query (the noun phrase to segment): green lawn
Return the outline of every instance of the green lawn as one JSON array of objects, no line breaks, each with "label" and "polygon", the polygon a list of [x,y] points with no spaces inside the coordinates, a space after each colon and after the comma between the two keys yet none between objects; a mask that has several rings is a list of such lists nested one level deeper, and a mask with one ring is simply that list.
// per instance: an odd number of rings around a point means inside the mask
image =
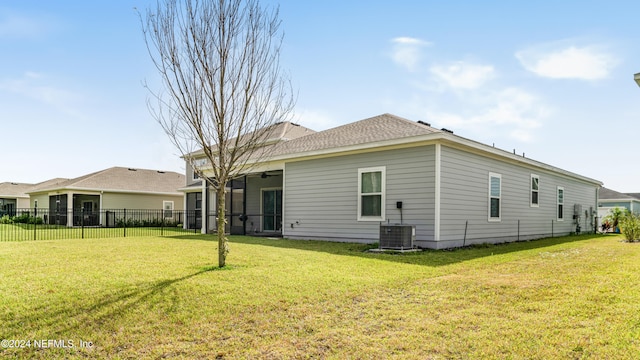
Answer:
[{"label": "green lawn", "polygon": [[[476,359],[480,358],[551,359],[632,359],[640,355],[640,244],[622,242],[615,236],[558,238],[504,245],[397,255],[364,253],[364,245],[232,237],[228,267],[220,271],[213,266],[217,257],[216,242],[204,236],[168,238],[150,237],[16,242],[0,242],[0,339],[32,341],[30,348],[0,348],[0,358],[209,358],[230,359],[347,358]],[[61,341],[33,344],[33,340],[73,341],[75,348],[60,348]],[[80,341],[91,342],[93,346],[80,348]]]}]

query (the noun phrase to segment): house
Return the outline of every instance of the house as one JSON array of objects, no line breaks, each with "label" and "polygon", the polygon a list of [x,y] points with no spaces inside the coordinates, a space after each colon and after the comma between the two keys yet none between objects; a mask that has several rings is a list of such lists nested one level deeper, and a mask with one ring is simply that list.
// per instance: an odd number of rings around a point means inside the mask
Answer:
[{"label": "house", "polygon": [[[400,223],[414,226],[415,246],[435,249],[455,247],[476,243],[492,243],[532,239],[595,230],[599,181],[456,135],[451,130],[434,128],[422,121],[414,122],[388,113],[323,131],[286,139],[267,145],[272,147],[269,158],[256,161],[254,169],[227,185],[231,195],[227,200],[231,234],[253,234],[278,235],[294,239],[309,239],[373,243],[379,241],[381,225]],[[206,232],[214,227],[215,195],[203,185],[195,203],[204,204],[202,228]]]},{"label": "house", "polygon": [[111,220],[107,218],[110,209],[153,210],[163,210],[166,216],[183,209],[183,194],[176,189],[184,186],[185,175],[174,172],[118,167],[113,167],[72,179],[54,179],[36,185],[26,191],[30,198],[30,207],[34,209],[47,209],[44,215],[46,223],[71,226],[108,226]]},{"label": "house", "polygon": [[32,184],[19,183],[11,182],[4,182],[0,184],[0,217],[5,216],[3,215],[15,216],[18,209],[29,207],[29,197],[25,192],[34,185]]},{"label": "house", "polygon": [[640,213],[640,194],[636,193],[622,193],[603,187],[599,190],[598,205],[598,216],[600,219],[607,215],[611,209],[616,208],[626,209],[635,213]]}]

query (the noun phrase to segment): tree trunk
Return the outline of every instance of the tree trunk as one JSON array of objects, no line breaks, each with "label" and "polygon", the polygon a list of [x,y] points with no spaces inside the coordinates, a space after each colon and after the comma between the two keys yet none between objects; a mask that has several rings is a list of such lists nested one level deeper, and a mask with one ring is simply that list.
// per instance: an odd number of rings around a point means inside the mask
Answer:
[{"label": "tree trunk", "polygon": [[216,191],[218,203],[217,210],[217,227],[218,249],[218,266],[221,268],[225,266],[227,253],[229,251],[225,232],[226,216],[226,211],[225,200],[226,190],[223,184],[218,186]]}]

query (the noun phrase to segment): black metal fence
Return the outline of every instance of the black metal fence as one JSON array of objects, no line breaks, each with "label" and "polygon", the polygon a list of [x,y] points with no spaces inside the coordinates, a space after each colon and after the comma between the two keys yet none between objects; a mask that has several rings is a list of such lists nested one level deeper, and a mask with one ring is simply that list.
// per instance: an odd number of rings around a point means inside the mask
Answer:
[{"label": "black metal fence", "polygon": [[33,209],[20,209],[0,215],[0,241],[48,240],[53,239],[92,238],[142,236],[168,236],[187,233],[200,233],[200,228],[195,225],[200,223],[201,212],[197,211],[130,209],[105,209],[97,211],[31,208]]}]

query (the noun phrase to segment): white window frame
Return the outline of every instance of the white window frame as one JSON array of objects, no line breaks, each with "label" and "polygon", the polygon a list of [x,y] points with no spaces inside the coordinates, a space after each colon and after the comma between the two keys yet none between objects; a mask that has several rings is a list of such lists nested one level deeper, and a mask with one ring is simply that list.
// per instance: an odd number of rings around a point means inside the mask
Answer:
[{"label": "white window frame", "polygon": [[[359,168],[357,181],[358,181],[357,213],[357,221],[374,221],[379,222],[385,220],[386,212],[385,214],[386,202],[386,167],[384,166],[377,167]],[[381,195],[381,207],[380,216],[362,216],[362,195]],[[381,172],[381,193],[362,193],[362,173]]]},{"label": "white window frame", "polygon": [[[488,180],[488,222],[501,222],[502,206],[502,178],[501,174],[490,172]],[[498,178],[500,182],[499,195],[494,197],[491,192],[491,182],[492,178]],[[494,198],[498,198],[498,217],[491,217],[491,203]]]},{"label": "white window frame", "polygon": [[[556,207],[556,213],[557,211],[556,217],[557,221],[564,221],[564,204],[565,204],[564,200],[566,195],[564,189],[564,187],[559,186],[557,187],[556,198],[557,202]],[[560,196],[560,192],[562,192],[562,200],[561,202]],[[560,210],[560,206],[562,206],[562,211]]]},{"label": "white window frame", "polygon": [[[166,219],[173,219],[174,215],[173,216],[175,208],[174,205],[174,201],[163,201],[163,218]],[[166,207],[167,203],[171,205],[171,209],[167,209]],[[170,216],[167,216],[167,212],[170,211]]]},{"label": "white window frame", "polygon": [[[540,197],[540,178],[539,176],[535,174],[531,174],[530,179],[530,207],[539,207]],[[533,196],[534,192],[537,193],[537,203],[533,203]],[[536,178],[538,187],[537,189],[533,189],[534,178],[535,180]]]},{"label": "white window frame", "polygon": [[196,159],[193,161],[192,174],[192,180],[196,180],[200,179],[200,177],[195,168],[197,167],[200,168],[204,167],[207,163],[207,159],[199,158],[201,159]]}]

